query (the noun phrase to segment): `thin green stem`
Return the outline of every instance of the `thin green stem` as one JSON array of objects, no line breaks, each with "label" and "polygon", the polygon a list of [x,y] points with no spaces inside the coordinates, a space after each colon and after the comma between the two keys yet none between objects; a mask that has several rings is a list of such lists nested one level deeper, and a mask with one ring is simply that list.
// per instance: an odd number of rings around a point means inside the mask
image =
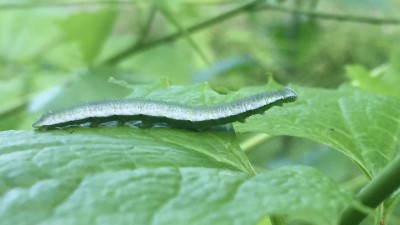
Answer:
[{"label": "thin green stem", "polygon": [[183,36],[184,38],[193,49],[200,57],[208,67],[211,67],[211,63],[209,61],[206,56],[201,49],[192,38],[191,36],[186,30],[174,17],[166,5],[159,3],[158,7],[160,12],[162,13],[164,17],[168,19],[178,30],[179,32],[183,33]]},{"label": "thin green stem", "polygon": [[[138,46],[137,45],[133,45],[111,57],[103,62],[103,64],[107,64],[111,65],[116,64],[133,54],[137,53],[141,51],[149,49],[165,43],[171,42],[183,36],[185,32],[178,31],[171,34],[155,40],[150,42],[144,43]],[[190,34],[211,26],[217,24],[234,16],[238,15],[243,12],[251,9],[256,6],[264,0],[254,0],[239,6],[233,9],[212,18],[196,24],[184,29],[187,34]]]},{"label": "thin green stem", "polygon": [[243,151],[247,152],[254,148],[256,146],[262,143],[263,143],[267,140],[272,138],[272,136],[267,134],[261,133],[254,135],[240,143],[240,145],[243,150]]},{"label": "thin green stem", "polygon": [[266,4],[264,5],[256,8],[255,10],[269,10],[287,13],[307,15],[307,16],[314,17],[319,19],[332,20],[338,21],[349,22],[366,23],[376,25],[381,25],[385,24],[396,25],[400,24],[400,18],[378,18],[361,16],[347,15],[341,15],[322,12],[318,12],[306,10],[302,10],[289,8],[276,5]]},{"label": "thin green stem", "polygon": [[[378,176],[369,183],[361,190],[357,196],[357,199],[364,205],[373,208],[375,208],[400,187],[400,180],[398,176],[400,173],[400,157],[397,157],[394,161],[387,166]],[[349,207],[344,210],[341,216],[339,225],[355,225],[359,223],[368,215],[364,213],[353,207]]]},{"label": "thin green stem", "polygon": [[148,17],[146,20],[146,21],[142,27],[140,33],[140,35],[135,45],[140,45],[145,39],[148,35],[150,31],[151,26],[154,20],[156,12],[156,8],[155,7],[151,7],[150,10]]}]

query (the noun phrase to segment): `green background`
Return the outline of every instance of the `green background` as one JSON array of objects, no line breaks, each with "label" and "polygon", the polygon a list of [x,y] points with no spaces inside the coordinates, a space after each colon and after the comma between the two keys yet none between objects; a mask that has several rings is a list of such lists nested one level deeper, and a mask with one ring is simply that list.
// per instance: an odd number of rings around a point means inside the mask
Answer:
[{"label": "green background", "polygon": [[[350,205],[370,214],[362,224],[376,224],[380,219],[394,225],[400,222],[399,193],[394,193],[375,211],[368,210],[355,200],[355,194],[371,180],[378,178],[382,170],[395,159],[399,151],[400,115],[400,61],[398,1],[375,1],[313,0],[307,1],[223,1],[219,0],[129,1],[3,1],[0,7],[0,224],[280,224],[315,224],[338,224],[341,210]],[[44,112],[86,101],[132,97],[167,101],[190,105],[213,105],[271,90],[281,89],[287,85],[298,94],[298,101],[271,109],[263,115],[252,116],[243,123],[235,123],[218,130],[199,131],[165,128],[140,129],[129,127],[79,128],[41,132],[32,129],[31,124]]]}]

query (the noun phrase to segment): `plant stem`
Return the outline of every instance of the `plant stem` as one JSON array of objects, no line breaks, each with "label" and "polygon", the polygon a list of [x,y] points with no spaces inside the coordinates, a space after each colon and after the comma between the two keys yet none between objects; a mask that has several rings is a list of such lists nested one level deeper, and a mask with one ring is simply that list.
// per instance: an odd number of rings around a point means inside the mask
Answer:
[{"label": "plant stem", "polygon": [[[364,205],[373,208],[375,208],[400,187],[400,180],[398,177],[400,173],[400,157],[396,157],[398,158],[389,164],[380,174],[363,188],[357,195],[357,199]],[[340,219],[340,225],[355,225],[359,223],[368,215],[352,207],[347,207],[343,212]]]},{"label": "plant stem", "polygon": [[261,133],[254,135],[240,143],[240,145],[243,150],[243,151],[247,152],[254,148],[256,146],[260,144],[261,143],[265,142],[267,140],[272,138],[272,136],[267,134]]},{"label": "plant stem", "polygon": [[166,18],[178,29],[178,31],[182,33],[184,38],[193,49],[199,56],[208,67],[211,67],[211,63],[210,62],[207,58],[206,56],[201,49],[192,38],[190,35],[182,25],[175,19],[170,10],[166,6],[159,3],[158,8],[159,10],[163,15]]},{"label": "plant stem", "polygon": [[136,41],[135,45],[140,45],[145,39],[148,35],[149,34],[152,23],[154,20],[156,12],[156,8],[155,7],[151,7],[150,10],[148,17],[146,20],[145,24],[142,27],[140,32],[140,36],[139,36],[137,41]]},{"label": "plant stem", "polygon": [[256,10],[270,10],[294,14],[299,14],[306,15],[311,17],[315,17],[319,19],[332,20],[348,22],[367,23],[377,25],[387,24],[396,25],[400,24],[400,18],[379,18],[359,16],[347,15],[341,15],[328,13],[311,11],[307,10],[303,10],[293,9],[276,5],[266,4],[262,6],[257,8]]},{"label": "plant stem", "polygon": [[[103,64],[113,65],[118,63],[127,57],[138,52],[151,48],[155,47],[162,44],[174,41],[184,35],[184,32],[178,31],[171,34],[155,40],[150,42],[144,43],[138,46],[137,45],[133,45],[111,57],[103,62]],[[220,23],[220,22],[235,16],[239,14],[256,6],[264,0],[254,0],[237,7],[224,13],[212,18],[196,24],[184,29],[187,34],[193,33],[200,30],[213,25]]]}]

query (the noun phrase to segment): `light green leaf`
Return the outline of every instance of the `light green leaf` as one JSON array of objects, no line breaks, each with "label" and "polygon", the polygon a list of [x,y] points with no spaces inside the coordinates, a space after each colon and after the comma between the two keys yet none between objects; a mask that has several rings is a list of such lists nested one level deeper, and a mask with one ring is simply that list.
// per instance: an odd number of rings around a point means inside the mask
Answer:
[{"label": "light green leaf", "polygon": [[[293,87],[299,97],[297,102],[293,104],[288,104],[281,108],[273,108],[267,111],[265,115],[258,115],[250,118],[243,124],[235,124],[235,130],[238,132],[258,132],[276,135],[290,135],[308,138],[328,145],[342,152],[358,163],[368,176],[374,176],[393,159],[400,132],[400,99],[373,94],[350,87],[343,87],[337,90],[329,90],[313,88],[297,87]],[[247,91],[243,89],[243,94]]]},{"label": "light green leaf", "polygon": [[71,129],[64,131],[41,132],[21,131],[0,132],[0,216],[4,225],[13,224],[86,224],[239,224],[254,224],[271,214],[284,214],[292,218],[320,225],[335,224],[339,210],[347,204],[352,204],[352,199],[336,185],[317,171],[313,169],[302,167],[291,167],[257,175],[253,174],[246,158],[234,140],[223,131],[198,132],[172,129],[136,129],[121,127],[117,128]]},{"label": "light green leaf", "polygon": [[[2,10],[0,14],[0,57],[2,61],[15,63],[18,62],[24,65],[31,60],[36,58],[43,50],[47,46],[57,42],[59,35],[57,28],[53,23],[53,20],[59,17],[61,13],[55,13],[50,10],[45,10],[37,11],[33,10],[29,11],[19,11],[9,10],[11,11]],[[3,68],[0,67],[2,72],[3,74]]]},{"label": "light green leaf", "polygon": [[346,74],[352,81],[353,85],[369,91],[375,92],[391,96],[395,96],[400,97],[400,92],[399,88],[400,80],[400,50],[395,50],[391,55],[390,60],[388,64],[384,64],[370,71],[362,65],[350,65],[346,66]]},{"label": "light green leaf", "polygon": [[111,8],[106,9],[93,12],[80,12],[71,16],[64,20],[60,21],[60,26],[67,40],[77,42],[79,46],[82,53],[84,59],[87,63],[91,63],[99,54],[102,49],[103,44],[110,32],[115,18],[116,18],[116,11]]},{"label": "light green leaf", "polygon": [[400,79],[398,78],[398,74],[392,74],[392,77],[398,79],[398,81],[384,79],[389,77],[387,73],[386,73],[387,67],[379,67],[376,71],[380,73],[385,73],[385,74],[374,74],[373,71],[369,71],[364,67],[360,65],[350,65],[346,67],[346,73],[348,77],[352,80],[352,84],[357,87],[370,91],[388,95],[393,96],[400,96],[400,92],[398,87]]},{"label": "light green leaf", "polygon": [[[29,158],[44,172],[62,176],[69,179],[79,175],[79,173],[91,173],[95,167],[102,170],[129,169],[142,167],[167,166],[177,167],[182,166],[227,168],[245,171],[249,173],[253,172],[250,164],[233,137],[227,135],[226,131],[216,131],[204,132],[170,129],[136,129],[128,127],[118,127],[114,128],[99,128],[87,129],[83,128],[69,129],[65,131],[39,132],[11,131],[2,133],[0,140],[1,154],[10,154],[1,165],[9,164],[10,168],[19,164],[6,161],[14,156],[18,158],[25,159]],[[14,152],[16,146],[29,147],[22,152]],[[32,167],[26,177],[34,177],[36,167]],[[109,160],[115,157],[123,160]],[[66,169],[70,173],[65,173]]]}]

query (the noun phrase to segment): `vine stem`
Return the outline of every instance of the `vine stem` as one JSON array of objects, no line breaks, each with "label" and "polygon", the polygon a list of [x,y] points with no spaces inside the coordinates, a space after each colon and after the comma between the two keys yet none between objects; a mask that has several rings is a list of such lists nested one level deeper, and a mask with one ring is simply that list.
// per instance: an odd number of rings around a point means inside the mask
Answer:
[{"label": "vine stem", "polygon": [[[385,168],[383,170],[380,174],[363,188],[357,195],[357,199],[364,205],[368,207],[375,208],[400,187],[400,179],[397,177],[400,173],[400,156],[396,159]],[[340,218],[340,225],[356,225],[360,223],[368,215],[353,207],[347,207],[343,212]]]},{"label": "vine stem", "polygon": [[400,18],[380,18],[360,16],[348,15],[342,15],[329,13],[312,11],[308,10],[302,10],[289,8],[270,4],[266,4],[256,9],[257,10],[270,10],[287,13],[296,14],[300,14],[321,19],[348,22],[367,23],[375,25],[381,25],[385,24],[392,25],[400,25]]}]

